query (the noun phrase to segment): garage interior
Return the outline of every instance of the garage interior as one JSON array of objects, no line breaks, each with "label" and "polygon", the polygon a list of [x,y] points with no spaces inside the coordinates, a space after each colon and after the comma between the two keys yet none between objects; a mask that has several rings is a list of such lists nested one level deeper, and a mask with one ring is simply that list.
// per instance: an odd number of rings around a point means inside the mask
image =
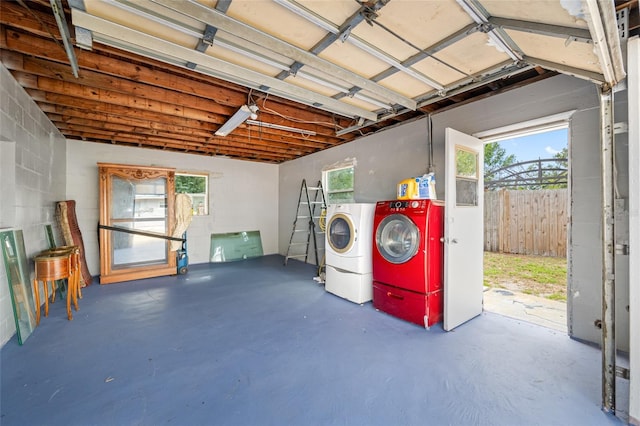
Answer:
[{"label": "garage interior", "polygon": [[[243,277],[240,265],[208,265],[211,233],[259,229],[265,253],[264,276],[272,275],[269,260],[285,254],[301,180],[317,181],[325,167],[348,158],[355,163],[356,201],[367,202],[394,198],[396,182],[433,167],[440,195],[444,181],[444,133],[450,127],[472,135],[570,111],[571,205],[569,272],[569,336],[553,336],[548,348],[562,344],[585,351],[586,374],[574,372],[576,394],[591,415],[590,420],[616,422],[609,414],[618,413],[622,421],[638,424],[638,316],[637,263],[624,247],[614,256],[612,246],[632,247],[638,236],[637,179],[638,140],[637,71],[638,2],[533,2],[467,1],[409,2],[181,1],[33,1],[1,2],[2,93],[0,139],[1,180],[10,183],[0,214],[0,227],[23,228],[29,256],[45,248],[44,225],[55,222],[54,201],[75,199],[90,271],[99,276],[97,162],[163,166],[210,174],[210,215],[195,218],[188,236],[193,275],[120,284],[114,289],[90,286],[73,323],[57,324],[50,314],[25,346],[17,347],[7,286],[2,287],[2,422],[20,424],[20,416],[10,422],[7,390],[25,386],[19,376],[9,383],[5,369],[28,370],[25,353],[33,349],[33,358],[56,350],[53,341],[39,347],[32,341],[44,337],[74,345],[73,327],[89,326],[92,306],[106,292],[129,294],[134,302],[119,309],[133,309],[144,327],[144,286],[160,292],[165,285],[190,287],[188,280],[203,276],[215,281],[218,269]],[[426,341],[442,350],[462,351],[462,344],[445,344],[453,333],[402,327],[374,310],[361,320],[351,316],[365,309],[329,299],[312,281],[302,284],[300,275],[283,276],[289,266],[275,274],[289,285],[284,294],[309,286],[299,298],[278,301],[299,308],[315,296],[341,311],[332,315],[354,320],[322,330],[326,340],[357,324],[349,333],[376,333],[361,322],[376,314],[393,335],[361,344],[372,349],[402,335],[428,339],[406,349],[422,352]],[[302,410],[292,414],[291,422],[389,423],[394,417],[376,416],[382,395],[397,390],[389,371],[390,385],[378,387],[361,410],[351,413],[339,405],[334,416],[314,418]],[[335,388],[293,397],[301,389],[290,383],[281,407],[257,408],[258,422],[281,424],[289,404],[302,406],[315,398],[336,404]],[[451,400],[424,404],[397,415],[409,425],[432,413],[439,423],[455,422],[446,413],[458,409]],[[484,329],[518,327],[549,338],[548,332],[486,314],[464,326]],[[483,419],[481,410],[454,419],[462,423],[509,423],[497,406],[494,413]],[[457,375],[480,367],[485,346],[476,341],[478,356],[457,368],[450,355],[442,354]],[[42,390],[22,398],[37,398],[41,416],[64,392]],[[220,127],[245,106],[255,115],[224,136]],[[248,423],[239,406],[255,400],[253,388],[220,423]],[[616,377],[616,349],[629,355],[629,380]],[[456,397],[461,411],[481,403],[470,393]],[[250,311],[257,332],[267,313],[256,303]],[[530,423],[555,421],[550,413],[529,415]],[[155,423],[167,417],[121,418],[126,422]],[[406,396],[420,390],[420,384],[399,385]],[[233,396],[217,396],[216,416]],[[212,320],[222,329],[238,313]],[[136,398],[136,385],[114,398]],[[616,385],[624,394],[628,388],[629,401],[616,401]],[[190,301],[170,318],[188,315]],[[520,404],[509,411],[515,418],[527,408]],[[448,386],[444,373],[434,393]],[[259,382],[268,391],[280,381]],[[508,353],[509,340],[494,342]],[[32,378],[46,383],[49,371]],[[370,421],[357,421],[357,414],[366,412]],[[102,322],[85,336],[109,326]],[[386,355],[399,361],[403,356],[392,351]],[[473,386],[482,393],[482,376]],[[284,316],[274,320],[296,326]],[[542,386],[541,397],[555,385]],[[193,423],[205,423],[204,417],[193,417]],[[309,378],[322,382],[322,372]],[[89,421],[110,423],[99,417]]]}]

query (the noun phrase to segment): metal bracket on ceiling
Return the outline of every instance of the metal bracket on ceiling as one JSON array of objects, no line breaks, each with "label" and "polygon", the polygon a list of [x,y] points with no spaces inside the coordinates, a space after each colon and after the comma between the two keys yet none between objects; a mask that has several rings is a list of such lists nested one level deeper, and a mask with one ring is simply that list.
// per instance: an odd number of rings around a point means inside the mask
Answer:
[{"label": "metal bracket on ceiling", "polygon": [[290,67],[288,71],[288,74],[294,76],[296,76],[298,72],[298,71],[305,65],[297,61],[290,66]]},{"label": "metal bracket on ceiling", "polygon": [[213,45],[215,35],[218,29],[214,27],[209,25],[206,25],[205,31],[202,40],[203,43],[209,45],[209,46]]},{"label": "metal bracket on ceiling", "polygon": [[479,30],[486,33],[497,49],[505,53],[515,62],[521,61],[524,55],[520,48],[511,39],[503,29],[494,27],[490,22],[490,15],[477,0],[455,0],[462,8],[476,23],[480,25]]},{"label": "metal bracket on ceiling", "polygon": [[488,23],[479,23],[477,26],[478,31],[487,34],[485,33],[489,33],[494,28],[492,24]]},{"label": "metal bracket on ceiling", "polygon": [[[198,42],[194,50],[201,52],[205,52],[209,47],[213,45],[216,32],[218,28],[208,25],[207,24],[202,38]],[[198,66],[195,62],[188,61],[186,67],[190,69],[194,69]]]},{"label": "metal bracket on ceiling", "polygon": [[75,28],[76,46],[82,49],[91,51],[93,47],[93,37],[91,31],[81,27],[77,26]]},{"label": "metal bracket on ceiling", "polygon": [[346,95],[347,97],[352,98],[356,95],[355,94],[361,90],[362,89],[358,87],[354,87],[350,89]]},{"label": "metal bracket on ceiling", "polygon": [[[216,33],[217,33],[217,28],[211,25],[206,24],[205,30],[203,36],[199,41],[195,49],[200,52],[204,52],[211,46],[213,46]],[[219,0],[216,5],[216,10],[222,13],[226,13],[231,4],[231,0]],[[194,69],[196,68],[197,64],[190,61],[186,63],[187,68]]]},{"label": "metal bracket on ceiling", "polygon": [[66,52],[71,66],[74,77],[78,78],[78,72],[79,70],[77,61],[71,40],[68,26],[62,5],[60,0],[50,0],[51,7],[57,23],[62,39],[64,45],[64,49]]},{"label": "metal bracket on ceiling", "polygon": [[363,10],[360,12],[366,22],[371,26],[373,26],[373,22],[376,18],[377,20],[378,15],[374,9],[368,5],[367,4],[363,4]]},{"label": "metal bracket on ceiling", "polygon": [[352,126],[336,131],[336,136],[342,136],[349,133],[360,130],[365,127],[373,125],[377,123],[396,116],[411,111],[399,105],[392,106],[384,113],[379,114],[376,120],[368,120],[363,118],[359,118],[356,124]]},{"label": "metal bracket on ceiling", "polygon": [[619,35],[621,41],[627,41],[629,34],[629,7],[624,8],[616,11],[616,19]]},{"label": "metal bracket on ceiling", "polygon": [[352,27],[353,26],[349,25],[342,31],[340,33],[338,38],[342,43],[346,42],[349,37],[351,33]]}]

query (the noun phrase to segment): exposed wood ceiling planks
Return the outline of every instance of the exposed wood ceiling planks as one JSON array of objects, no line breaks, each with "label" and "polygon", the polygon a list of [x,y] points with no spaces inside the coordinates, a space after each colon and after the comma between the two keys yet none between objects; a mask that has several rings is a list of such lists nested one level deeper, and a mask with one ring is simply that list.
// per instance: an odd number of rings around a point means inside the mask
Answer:
[{"label": "exposed wood ceiling planks", "polygon": [[[343,143],[355,137],[335,137],[335,125],[349,125],[347,120],[288,101],[255,93],[252,98],[261,106],[260,119],[266,122],[299,128],[316,133],[311,136],[266,127],[244,126],[225,138],[214,136],[214,131],[248,99],[249,89],[108,47],[91,52],[75,49],[81,71],[78,80],[73,76],[64,52],[48,33],[58,34],[54,19],[44,11],[25,11],[18,3],[2,2],[2,61],[63,134],[69,137],[92,141],[149,147],[270,162],[281,162]],[[304,122],[288,120],[280,116],[295,118]]]},{"label": "exposed wood ceiling planks", "polygon": [[[49,2],[44,0],[25,2],[0,1],[0,45],[2,61],[5,66],[60,131],[68,138],[97,142],[220,156],[271,163],[279,163],[345,143],[355,138],[416,117],[537,81],[556,74],[538,67],[526,69],[519,73],[435,102],[415,111],[409,111],[366,126],[357,131],[338,136],[335,131],[357,124],[353,120],[211,77],[189,69],[171,65],[95,42],[92,51],[74,48],[80,70],[78,79],[73,76]],[[240,106],[252,102],[259,106],[259,121],[296,128],[307,134],[244,124],[225,138],[213,134]],[[67,1],[62,1],[70,23],[71,21]],[[629,3],[637,9],[637,0]]]}]

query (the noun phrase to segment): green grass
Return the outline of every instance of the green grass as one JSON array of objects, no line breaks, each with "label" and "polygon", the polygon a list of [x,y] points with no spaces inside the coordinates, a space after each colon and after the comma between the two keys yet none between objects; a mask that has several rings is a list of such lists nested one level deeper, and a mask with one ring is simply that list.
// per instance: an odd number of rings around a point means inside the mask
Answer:
[{"label": "green grass", "polygon": [[567,263],[565,258],[561,258],[484,252],[484,284],[489,287],[504,288],[551,299],[551,300],[566,301],[566,284]]},{"label": "green grass", "polygon": [[547,296],[546,297],[546,298],[551,300],[562,301],[566,302],[567,298],[566,299],[566,294],[562,293],[554,293]]}]

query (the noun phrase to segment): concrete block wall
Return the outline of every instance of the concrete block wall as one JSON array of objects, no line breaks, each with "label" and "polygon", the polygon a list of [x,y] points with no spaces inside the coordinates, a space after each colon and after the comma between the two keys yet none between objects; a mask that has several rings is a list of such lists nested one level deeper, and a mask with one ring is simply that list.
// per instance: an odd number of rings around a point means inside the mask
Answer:
[{"label": "concrete block wall", "polygon": [[[0,64],[0,177],[2,184],[2,195],[0,199],[0,228],[14,228],[23,230],[26,250],[28,258],[48,247],[44,228],[45,224],[55,224],[55,201],[65,199],[66,173],[66,143],[65,139],[19,85],[4,66]],[[0,261],[0,346],[8,342],[15,333],[15,325],[4,261]],[[29,267],[33,276],[33,265],[30,260]]]}]

